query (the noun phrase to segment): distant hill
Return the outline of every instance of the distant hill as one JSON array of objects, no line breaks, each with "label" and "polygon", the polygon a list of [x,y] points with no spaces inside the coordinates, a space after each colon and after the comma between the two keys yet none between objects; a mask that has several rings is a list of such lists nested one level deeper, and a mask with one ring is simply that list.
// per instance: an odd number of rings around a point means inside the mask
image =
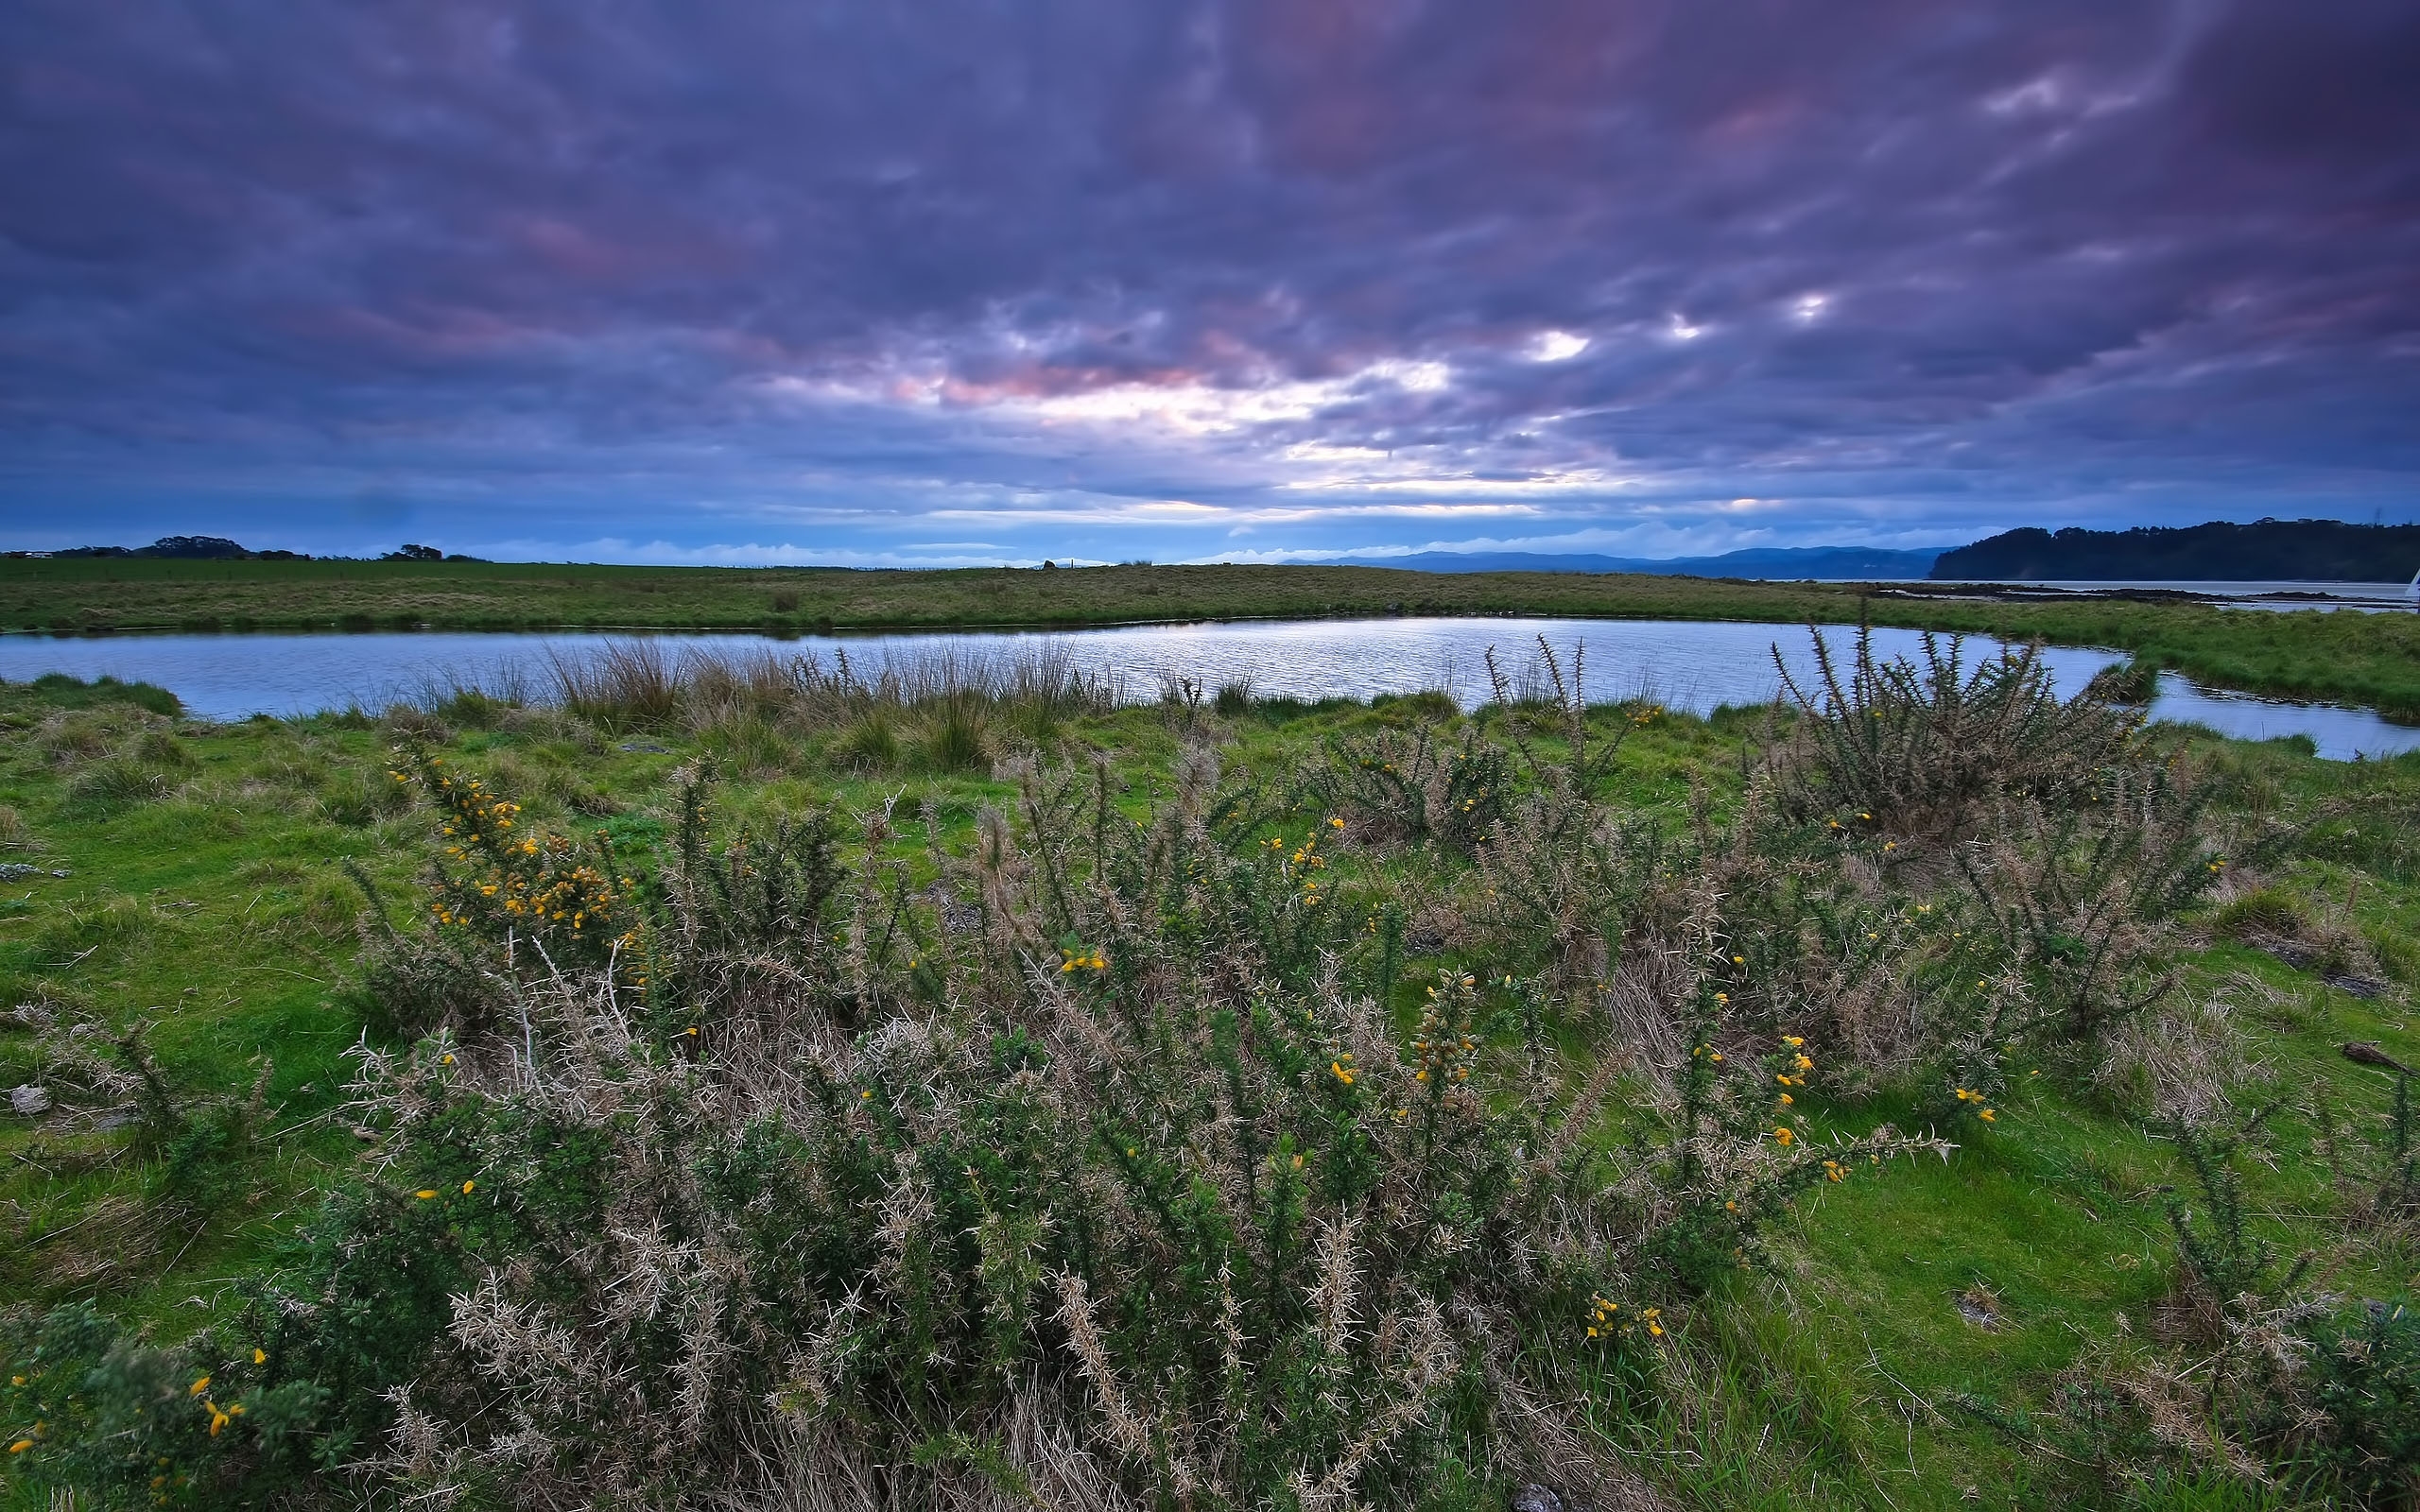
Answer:
[{"label": "distant hill", "polygon": [[[9,556],[43,556],[66,558],[160,558],[216,560],[312,560],[309,555],[280,549],[251,550],[230,539],[207,536],[178,535],[161,538],[148,546],[132,548],[112,545],[73,547],[44,553],[10,552]],[[384,561],[477,562],[484,559],[459,554],[447,554],[423,544],[408,543],[375,559]]]},{"label": "distant hill", "polygon": [[184,559],[251,559],[263,555],[251,552],[237,542],[224,538],[179,535],[161,538],[149,546],[133,548],[115,546],[86,546],[55,551],[52,556],[63,558],[162,558]]},{"label": "distant hill", "polygon": [[2142,527],[2120,531],[2020,528],[1941,554],[1928,574],[1933,580],[2136,580],[2402,582],[2420,570],[2420,525],[2367,525],[2323,520],[2283,521],[2266,519],[2247,524],[2213,523],[2184,528]]},{"label": "distant hill", "polygon": [[1466,553],[1430,552],[1388,558],[1340,558],[1320,565],[1373,566],[1428,572],[1461,573],[1516,571],[1576,574],[1635,574],[1720,577],[1844,580],[1926,577],[1939,553],[1935,550],[1909,551],[1855,547],[1747,549],[1710,557],[1669,558],[1638,558],[1580,554]]}]

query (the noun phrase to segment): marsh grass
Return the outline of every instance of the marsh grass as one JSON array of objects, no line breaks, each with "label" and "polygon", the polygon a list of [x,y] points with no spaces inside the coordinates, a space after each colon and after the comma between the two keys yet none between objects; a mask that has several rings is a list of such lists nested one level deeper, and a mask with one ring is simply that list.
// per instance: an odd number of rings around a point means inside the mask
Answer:
[{"label": "marsh grass", "polygon": [[1069,720],[1105,713],[1122,701],[1118,680],[1080,665],[1063,644],[1044,640],[1013,652],[975,652],[945,644],[920,655],[886,658],[869,669],[841,650],[827,662],[820,655],[669,649],[660,641],[632,639],[579,651],[558,645],[547,653],[556,703],[573,716],[614,731],[680,731],[715,735],[752,763],[772,769],[786,765],[772,747],[784,739],[802,742],[839,735],[855,763],[886,769],[910,757],[935,771],[974,770],[994,756],[994,730],[1043,740]]}]

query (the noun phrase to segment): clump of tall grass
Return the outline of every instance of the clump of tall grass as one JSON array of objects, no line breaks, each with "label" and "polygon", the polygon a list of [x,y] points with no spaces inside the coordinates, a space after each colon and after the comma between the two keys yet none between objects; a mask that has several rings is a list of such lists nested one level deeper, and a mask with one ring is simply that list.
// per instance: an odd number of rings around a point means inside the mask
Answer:
[{"label": "clump of tall grass", "polygon": [[910,760],[938,770],[965,770],[992,761],[1003,731],[1042,739],[1067,720],[1108,711],[1121,699],[1116,679],[1080,665],[1062,644],[1043,641],[1011,652],[976,651],[945,644],[863,667],[843,649],[827,660],[815,653],[732,652],[687,647],[668,651],[660,641],[612,642],[582,651],[550,647],[548,663],[560,707],[612,732],[680,729],[705,736],[748,767],[777,767],[793,758],[796,739],[837,733],[844,763],[882,768]]},{"label": "clump of tall grass", "polygon": [[65,796],[69,806],[98,816],[107,816],[166,798],[173,787],[168,775],[156,766],[129,756],[114,756],[93,762],[82,768],[67,785]]},{"label": "clump of tall grass", "polygon": [[559,703],[572,713],[614,732],[668,727],[681,706],[683,687],[678,666],[685,652],[668,652],[660,640],[612,640],[575,654],[560,646],[548,646],[545,657]]},{"label": "clump of tall grass", "polygon": [[2380,971],[2379,963],[2362,931],[2346,920],[2326,917],[2283,888],[2272,885],[2248,889],[2228,900],[2211,915],[2211,931],[2220,937],[2238,940],[2279,956],[2293,965],[2326,977],[2372,977]]}]

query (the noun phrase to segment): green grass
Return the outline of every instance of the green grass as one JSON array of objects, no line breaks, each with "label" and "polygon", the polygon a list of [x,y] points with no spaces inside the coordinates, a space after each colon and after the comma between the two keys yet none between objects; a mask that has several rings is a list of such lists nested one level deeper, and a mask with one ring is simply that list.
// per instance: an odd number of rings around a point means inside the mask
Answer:
[{"label": "green grass", "polygon": [[[181,1096],[249,1088],[266,1063],[269,1130],[206,1211],[124,1218],[126,1199],[156,1194],[164,1171],[122,1131],[0,1119],[0,1294],[32,1302],[90,1297],[172,1338],[231,1307],[239,1278],[271,1263],[320,1190],[340,1178],[361,1148],[343,1123],[347,1054],[362,1032],[351,977],[365,903],[342,868],[356,861],[401,911],[428,850],[428,814],[405,808],[384,775],[392,731],[335,718],[215,727],[174,723],[139,689],[0,684],[0,859],[36,863],[37,875],[0,886],[0,1002],[60,1005],[118,1031],[138,1024]],[[2178,1274],[2160,1189],[2183,1179],[2171,1147],[2125,1109],[2054,1064],[2022,1079],[2000,1122],[1943,1161],[1925,1160],[1813,1194],[1772,1274],[1741,1274],[1678,1321],[1664,1403],[1629,1429],[1641,1467],[1675,1503],[1703,1506],[1937,1508],[2048,1504],[2069,1485],[2039,1453],[1956,1404],[1963,1398],[2036,1410],[2077,1361],[2140,1348]],[[2187,991],[2269,989],[2246,1022],[2264,1087],[2282,1102],[2260,1160],[2241,1162],[2258,1228],[2286,1248],[2316,1251],[2323,1285],[2356,1297],[2420,1290],[2420,1247],[2394,1231],[2348,1231],[2322,1158],[2315,1111],[2324,1099],[2341,1126],[2383,1116],[2389,1079],[2336,1053],[2357,1039],[2420,1064],[2408,982],[2367,1003],[2213,934],[2183,955]],[[2419,758],[2357,767],[2318,762],[2289,747],[2209,745],[2220,815],[2246,835],[2299,833],[2262,863],[2277,893],[2406,948],[2420,928]],[[645,838],[667,814],[673,772],[702,742],[667,733],[665,751],[625,750],[557,716],[518,716],[446,738],[449,757],[527,805],[530,825],[581,832],[609,810],[622,834]],[[844,733],[755,748],[723,799],[733,817],[777,815],[826,800],[852,814],[932,803],[946,849],[969,845],[978,810],[1012,795],[975,759],[971,733],[942,727],[928,758],[885,772],[853,767]],[[1603,796],[1681,823],[1694,790],[1734,802],[1754,718],[1733,713],[1711,722],[1668,713],[1634,728]],[[1228,763],[1279,775],[1326,738],[1416,717],[1409,706],[1253,706],[1226,725]],[[1109,754],[1133,810],[1165,794],[1183,740],[1158,710],[1135,708],[1071,721],[1062,735]],[[2239,1484],[2178,1482],[2139,1503],[2208,1508],[2256,1504]],[[0,1029],[0,1085],[43,1079],[32,1033]],[[1856,1134],[1909,1113],[1883,1101],[1813,1108],[1829,1126]],[[1458,958],[1409,961],[1401,992],[1407,1015],[1420,973]],[[922,834],[893,849],[922,866]],[[1987,1297],[1991,1327],[1969,1314]]]},{"label": "green grass", "polygon": [[1868,614],[1876,624],[1984,633],[2127,650],[2212,686],[2365,705],[2420,720],[2420,615],[2273,613],[2142,602],[2035,603],[1905,596],[1843,584],[1764,583],[1668,576],[1532,574],[1426,574],[1376,568],[1222,566],[895,572],[482,563],[297,562],[0,558],[0,628],[57,631],[632,628],[801,631],[1000,627],[1076,627],[1161,621],[1397,615],[1524,615],[1847,623]]}]

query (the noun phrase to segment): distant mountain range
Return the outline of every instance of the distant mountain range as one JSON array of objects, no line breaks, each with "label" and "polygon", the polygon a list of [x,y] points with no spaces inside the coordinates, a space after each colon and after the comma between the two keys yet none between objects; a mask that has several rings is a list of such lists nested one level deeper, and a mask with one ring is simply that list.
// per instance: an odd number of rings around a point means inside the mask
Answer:
[{"label": "distant mountain range", "polygon": [[1588,555],[1428,552],[1385,558],[1338,558],[1318,564],[1366,566],[1437,573],[1530,572],[1580,574],[1635,574],[1724,577],[1863,580],[1890,578],[1924,579],[1940,555],[1939,549],[1910,551],[1857,547],[1745,549],[1716,556],[1657,559]]},{"label": "distant mountain range", "polygon": [[2266,519],[2250,524],[2213,523],[2184,528],[2141,527],[2121,531],[2018,529],[1941,554],[1928,575],[1935,580],[2355,581],[2405,582],[2420,570],[2420,525],[2368,525],[2324,520],[2281,521]]},{"label": "distant mountain range", "polygon": [[[2420,524],[2359,524],[2337,521],[2265,519],[2249,524],[2211,523],[2184,528],[2138,527],[2120,531],[2020,528],[1962,546],[1917,551],[1861,547],[1750,548],[1713,556],[1651,558],[1576,554],[1426,552],[1392,558],[1331,558],[1308,565],[1374,567],[1432,573],[1525,572],[1568,574],[1630,574],[1759,579],[1992,581],[2295,581],[2406,582],[2420,569]],[[251,550],[229,539],[205,536],[169,536],[145,547],[88,546],[46,553],[10,552],[0,555],[212,559],[307,560],[311,558],[285,550]],[[478,558],[408,543],[379,560],[472,562]]]},{"label": "distant mountain range", "polygon": [[1523,572],[1658,575],[1765,579],[1990,581],[2310,581],[2404,582],[2420,569],[2420,524],[2358,524],[2326,520],[2261,521],[2244,524],[2215,523],[2182,528],[2142,527],[2119,531],[2021,528],[1962,546],[1928,551],[1843,547],[1747,549],[1713,556],[1656,559],[1594,555],[1426,552],[1400,558],[1337,558],[1322,565],[1360,565],[1439,573]]}]

